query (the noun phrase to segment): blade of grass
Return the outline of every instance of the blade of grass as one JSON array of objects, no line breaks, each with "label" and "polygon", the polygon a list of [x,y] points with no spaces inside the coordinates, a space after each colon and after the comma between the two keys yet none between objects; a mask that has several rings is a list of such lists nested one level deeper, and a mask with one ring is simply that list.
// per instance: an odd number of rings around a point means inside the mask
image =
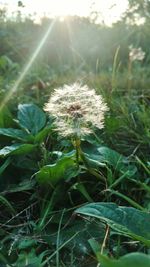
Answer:
[{"label": "blade of grass", "polygon": [[127,177],[128,171],[126,172],[117,179],[114,183],[109,186],[109,189],[116,187],[119,183],[121,183],[123,179]]},{"label": "blade of grass", "polygon": [[79,191],[85,198],[88,202],[93,202],[93,200],[90,196],[83,183],[76,183],[73,187]]},{"label": "blade of grass", "polygon": [[56,267],[57,267],[61,266],[59,264],[59,245],[60,241],[59,243],[60,237],[60,233],[62,222],[63,217],[65,212],[65,208],[62,212],[59,223],[57,236],[56,247],[56,252],[57,250],[56,257]]},{"label": "blade of grass", "polygon": [[118,46],[115,53],[113,62],[112,75],[112,92],[115,88],[115,82],[116,78],[115,75],[116,77],[117,67],[117,61],[120,48],[120,46]]},{"label": "blade of grass", "polygon": [[65,242],[59,247],[58,247],[56,251],[53,251],[55,252],[51,254],[42,264],[42,266],[43,266],[49,262],[47,261],[50,261],[58,252],[59,251],[64,247],[73,239],[80,233],[78,232],[76,232],[72,237]]},{"label": "blade of grass", "polygon": [[134,207],[140,210],[145,211],[147,210],[144,208],[139,204],[130,198],[119,192],[111,189],[109,189],[105,190],[111,192],[111,194],[114,194],[120,197],[125,200],[129,203]]},{"label": "blade of grass", "polygon": [[0,195],[0,202],[10,210],[12,214],[16,214],[16,212],[12,205],[11,204],[6,198]]},{"label": "blade of grass", "polygon": [[150,171],[140,159],[136,156],[136,159],[141,166],[143,167],[146,172],[150,175]]},{"label": "blade of grass", "polygon": [[12,159],[8,158],[6,160],[0,168],[0,175],[2,175],[2,174],[8,166],[10,164],[11,160]]},{"label": "blade of grass", "polygon": [[138,181],[137,181],[134,179],[128,179],[131,181],[135,183],[141,187],[143,189],[150,193],[150,186],[149,186],[146,184],[142,182]]},{"label": "blade of grass", "polygon": [[55,204],[58,200],[58,198],[57,197],[60,192],[60,185],[58,185],[54,190],[52,194],[51,199],[47,201],[48,203],[47,205],[42,208],[42,214],[41,216],[42,218],[39,223],[38,228],[40,229],[44,229],[45,225],[46,225],[45,223],[49,213],[51,212],[49,211],[52,211]]}]

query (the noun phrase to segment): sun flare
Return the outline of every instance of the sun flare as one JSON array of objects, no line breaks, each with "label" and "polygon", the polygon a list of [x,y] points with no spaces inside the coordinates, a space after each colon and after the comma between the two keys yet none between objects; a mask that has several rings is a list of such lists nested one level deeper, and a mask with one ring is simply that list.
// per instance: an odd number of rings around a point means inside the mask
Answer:
[{"label": "sun flare", "polygon": [[[88,16],[94,11],[98,13],[100,18],[100,21],[104,21],[106,24],[110,24],[120,18],[121,14],[126,10],[128,4],[127,0],[92,0],[37,0],[31,0],[33,1],[26,0],[22,0],[22,1],[24,8],[20,7],[21,11],[25,13],[26,14],[33,14],[37,17],[35,18],[40,18],[44,15],[52,17],[57,17],[55,16],[64,17],[70,15],[75,15],[87,17]],[[1,4],[2,3],[8,4],[7,5],[10,10],[10,12],[18,9],[18,1],[16,0],[1,0]]]},{"label": "sun flare", "polygon": [[[45,0],[43,1],[37,1],[35,5],[34,1],[33,1],[27,4],[28,5],[28,9],[33,10],[39,14],[40,13],[44,13],[49,14],[53,16],[63,16],[74,15],[76,14],[80,16],[85,15],[89,12],[90,7],[88,2],[90,2],[91,1],[83,0],[82,2],[79,0],[73,1],[75,0],[57,0],[53,1],[49,0]],[[88,6],[87,4],[88,3]]]}]

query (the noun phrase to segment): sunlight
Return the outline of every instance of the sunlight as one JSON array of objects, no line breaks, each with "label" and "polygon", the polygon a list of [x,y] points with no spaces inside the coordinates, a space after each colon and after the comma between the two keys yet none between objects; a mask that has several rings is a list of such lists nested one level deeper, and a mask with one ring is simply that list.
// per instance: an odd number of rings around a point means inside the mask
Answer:
[{"label": "sunlight", "polygon": [[27,63],[24,67],[18,78],[15,83],[11,90],[9,92],[0,104],[0,112],[3,108],[8,102],[12,96],[18,89],[21,83],[24,79],[27,74],[35,61],[39,54],[44,44],[51,32],[56,21],[56,18],[50,25],[48,29],[42,39],[37,48]]},{"label": "sunlight", "polygon": [[[44,2],[44,6],[39,2],[37,5],[37,9],[38,11],[42,9],[46,12],[46,11],[50,13],[51,15],[60,16],[66,16],[74,13],[76,9],[78,0],[76,3],[69,0],[64,0],[60,1],[56,0],[54,1],[46,1]],[[82,7],[80,3],[80,5],[82,11]]]},{"label": "sunlight", "polygon": [[[123,0],[121,5],[118,5],[118,1],[113,0],[109,0],[105,1],[99,0],[92,1],[92,0],[77,0],[54,0],[56,1],[48,0],[43,0],[41,1],[33,0],[29,2],[27,0],[23,0],[24,8],[21,7],[22,12],[26,14],[36,14],[37,18],[43,17],[43,14],[46,15],[57,18],[64,20],[65,16],[69,15],[88,16],[93,9],[99,12],[100,18],[103,21],[107,24],[111,24],[123,11],[126,7],[127,1]],[[55,23],[56,19],[55,18],[47,31],[44,36],[36,50],[33,54],[30,59],[24,67],[20,75],[16,81],[14,85],[3,101],[3,103],[0,103],[0,111],[9,100],[13,94],[15,92],[18,90],[19,86],[32,66],[44,44],[52,29]],[[17,10],[17,0],[0,0],[4,3],[7,3],[10,7],[10,11]],[[73,49],[73,54],[76,53]]]},{"label": "sunlight", "polygon": [[28,10],[28,12],[34,11],[35,12],[40,16],[42,13],[46,15],[56,16],[60,16],[64,17],[68,15],[89,16],[92,11],[97,11],[103,20],[105,20],[109,23],[116,20],[124,12],[127,7],[127,2],[126,0],[122,0],[121,3],[117,0],[109,0],[105,1],[101,0],[94,0],[96,1],[90,0],[58,0],[52,1],[54,0],[49,0],[37,1],[33,0],[29,3],[24,0],[24,4],[25,3]]},{"label": "sunlight", "polygon": [[26,0],[22,0],[24,7],[22,8],[23,7],[18,8],[18,1],[16,0],[1,0],[1,3],[5,3],[7,6],[9,10],[10,14],[15,11],[19,9],[22,13],[29,14],[36,16],[37,22],[43,15],[53,17],[59,16],[60,17],[64,17],[70,15],[74,15],[88,17],[91,13],[93,11],[98,13],[100,18],[100,21],[104,21],[106,24],[110,24],[115,21],[119,19],[121,15],[126,9],[128,5],[128,1],[126,0],[104,0],[54,0],[31,0],[33,1]]},{"label": "sunlight", "polygon": [[37,2],[33,1],[29,3],[26,3],[26,7],[29,13],[29,11],[33,11],[37,13],[40,17],[41,14],[49,15],[53,17],[56,16],[64,17],[69,15],[73,15],[86,16],[90,13],[90,2],[92,1],[86,0],[82,0],[82,4],[80,0],[73,1],[75,0],[54,0],[56,1],[48,0],[45,0],[41,1],[35,1]]}]

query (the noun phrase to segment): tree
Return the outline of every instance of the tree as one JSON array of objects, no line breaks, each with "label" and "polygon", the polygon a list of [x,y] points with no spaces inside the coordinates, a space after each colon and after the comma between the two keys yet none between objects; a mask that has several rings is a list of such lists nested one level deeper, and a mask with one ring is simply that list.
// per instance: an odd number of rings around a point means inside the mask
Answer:
[{"label": "tree", "polygon": [[139,19],[144,21],[145,22],[150,21],[150,0],[128,0],[129,4],[129,7],[126,13],[125,17],[126,19],[130,19],[132,21],[136,21],[137,23]]}]

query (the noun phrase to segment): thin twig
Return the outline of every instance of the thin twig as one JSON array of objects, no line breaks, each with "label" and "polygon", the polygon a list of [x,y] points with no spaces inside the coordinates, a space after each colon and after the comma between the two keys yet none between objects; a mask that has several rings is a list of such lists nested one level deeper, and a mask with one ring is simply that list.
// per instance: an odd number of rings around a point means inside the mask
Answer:
[{"label": "thin twig", "polygon": [[105,235],[101,248],[101,253],[102,255],[105,247],[106,247],[106,243],[108,238],[109,232],[109,227],[110,226],[106,225],[106,231]]}]

